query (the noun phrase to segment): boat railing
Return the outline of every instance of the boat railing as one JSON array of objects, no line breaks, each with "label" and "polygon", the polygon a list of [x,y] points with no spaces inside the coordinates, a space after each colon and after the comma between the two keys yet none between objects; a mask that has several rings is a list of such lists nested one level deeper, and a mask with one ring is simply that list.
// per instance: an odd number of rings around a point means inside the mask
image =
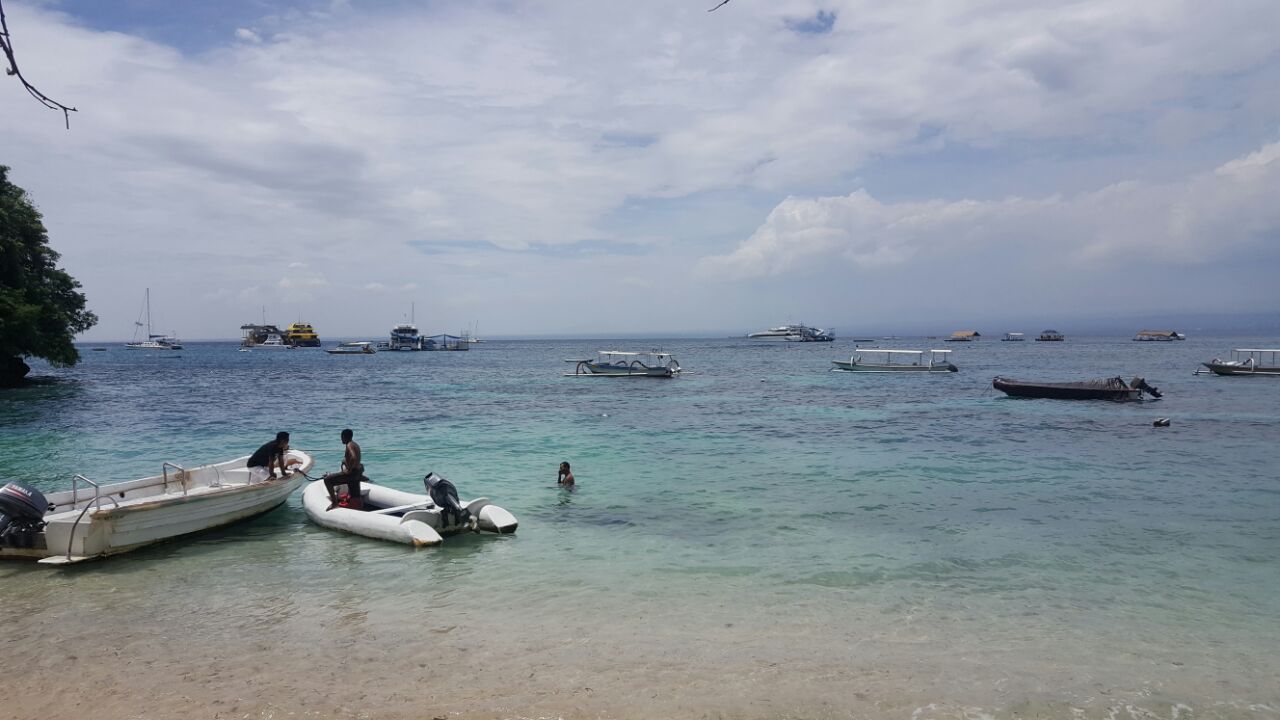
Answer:
[{"label": "boat railing", "polygon": [[68,544],[66,553],[67,561],[71,560],[76,528],[84,516],[91,508],[100,507],[104,501],[109,501],[116,507],[120,506],[114,497],[101,495],[100,486],[95,482],[83,475],[75,474],[72,481],[73,489],[72,507],[76,501],[77,485],[78,481],[82,481],[90,485],[94,490],[94,496],[85,506],[72,525],[68,538]]},{"label": "boat railing", "polygon": [[168,493],[168,486],[169,482],[168,469],[172,468],[178,471],[178,477],[182,485],[183,497],[187,496],[187,487],[188,471],[184,468],[172,462],[166,461],[162,463],[162,468],[164,487],[165,492]]}]

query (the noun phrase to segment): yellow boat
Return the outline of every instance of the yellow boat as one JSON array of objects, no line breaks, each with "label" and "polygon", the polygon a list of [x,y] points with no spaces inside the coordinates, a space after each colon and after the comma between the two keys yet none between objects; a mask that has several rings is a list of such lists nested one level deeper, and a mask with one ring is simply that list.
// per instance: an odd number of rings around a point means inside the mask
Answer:
[{"label": "yellow boat", "polygon": [[296,322],[289,325],[283,333],[283,339],[285,343],[297,347],[320,347],[321,343],[318,335],[310,323]]}]

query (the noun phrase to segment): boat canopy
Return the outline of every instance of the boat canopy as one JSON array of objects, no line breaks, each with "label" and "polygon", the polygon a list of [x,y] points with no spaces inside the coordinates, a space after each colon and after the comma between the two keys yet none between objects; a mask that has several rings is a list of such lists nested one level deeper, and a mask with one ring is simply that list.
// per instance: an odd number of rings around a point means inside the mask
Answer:
[{"label": "boat canopy", "polygon": [[951,337],[955,338],[962,337],[970,338],[973,337],[981,337],[981,335],[978,331],[968,330],[962,330],[951,333]]},{"label": "boat canopy", "polygon": [[1137,333],[1137,337],[1166,337],[1175,338],[1179,336],[1178,332],[1170,330],[1143,330]]}]

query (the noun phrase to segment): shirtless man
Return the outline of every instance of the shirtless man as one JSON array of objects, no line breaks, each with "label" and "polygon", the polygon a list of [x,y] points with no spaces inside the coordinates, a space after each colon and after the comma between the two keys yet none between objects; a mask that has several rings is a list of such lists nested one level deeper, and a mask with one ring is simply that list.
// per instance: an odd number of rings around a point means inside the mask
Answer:
[{"label": "shirtless man", "polygon": [[362,509],[362,498],[360,490],[360,483],[363,478],[364,469],[362,463],[361,447],[353,440],[353,430],[344,428],[341,432],[340,437],[345,446],[344,455],[340,472],[332,474],[326,474],[323,479],[331,501],[330,509],[337,506],[338,500],[336,493],[336,485],[347,485],[349,497],[348,507],[354,509]]}]

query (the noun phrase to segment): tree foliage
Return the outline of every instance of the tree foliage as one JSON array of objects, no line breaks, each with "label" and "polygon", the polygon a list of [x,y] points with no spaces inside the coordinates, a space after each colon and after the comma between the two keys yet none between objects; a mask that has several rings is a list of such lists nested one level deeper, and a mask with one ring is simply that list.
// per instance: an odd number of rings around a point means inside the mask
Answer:
[{"label": "tree foliage", "polygon": [[11,385],[21,380],[27,370],[22,357],[41,357],[58,366],[69,366],[78,361],[79,355],[73,344],[73,336],[95,325],[98,317],[86,309],[86,298],[78,290],[81,284],[56,265],[60,255],[48,246],[48,237],[39,212],[29,199],[25,191],[8,181],[8,167],[0,165],[0,385]]}]

